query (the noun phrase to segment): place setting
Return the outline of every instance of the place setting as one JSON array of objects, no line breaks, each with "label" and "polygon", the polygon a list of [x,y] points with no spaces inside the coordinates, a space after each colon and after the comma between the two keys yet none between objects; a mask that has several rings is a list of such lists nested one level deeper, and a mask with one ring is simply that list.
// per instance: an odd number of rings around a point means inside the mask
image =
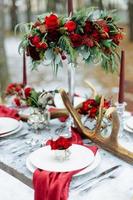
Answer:
[{"label": "place setting", "polygon": [[19,121],[15,119],[8,117],[0,117],[0,138],[2,138],[8,136],[9,136],[18,132],[22,129],[23,125],[22,122]]},{"label": "place setting", "polygon": [[[58,160],[55,156],[55,152],[50,149],[50,146],[42,147],[42,148],[37,150],[29,155],[26,160],[26,165],[29,171],[33,173],[38,168],[43,170],[59,172],[67,172],[75,170],[79,170],[83,168],[85,168],[82,170],[77,174],[74,176],[82,175],[91,171],[97,167],[100,163],[101,157],[100,158],[100,154],[97,150],[97,153],[94,155],[91,150],[88,149],[88,148],[81,145],[79,145],[73,144],[71,148],[69,149],[71,153],[69,159],[62,161]],[[79,153],[79,157],[77,161],[76,162],[75,157],[77,157],[77,153]]]}]

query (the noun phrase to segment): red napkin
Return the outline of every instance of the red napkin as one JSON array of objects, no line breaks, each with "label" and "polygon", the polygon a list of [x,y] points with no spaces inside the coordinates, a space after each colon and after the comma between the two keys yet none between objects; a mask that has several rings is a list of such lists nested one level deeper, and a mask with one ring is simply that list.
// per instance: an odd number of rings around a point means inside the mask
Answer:
[{"label": "red napkin", "polygon": [[[78,170],[70,172],[61,172],[63,173],[57,172],[52,172],[36,169],[33,175],[33,184],[35,192],[34,200],[67,200],[68,198],[69,190],[69,186],[73,175],[79,172],[81,170]],[[72,129],[72,139],[73,143],[82,145],[83,143],[79,134],[77,132],[76,134],[76,129]],[[96,154],[98,148],[95,146],[88,147],[87,145],[87,147],[93,151],[94,155]],[[48,142],[47,144],[49,144]]]},{"label": "red napkin", "polygon": [[18,120],[20,120],[20,117],[16,109],[9,108],[3,105],[0,105],[0,117],[9,117],[14,118]]}]

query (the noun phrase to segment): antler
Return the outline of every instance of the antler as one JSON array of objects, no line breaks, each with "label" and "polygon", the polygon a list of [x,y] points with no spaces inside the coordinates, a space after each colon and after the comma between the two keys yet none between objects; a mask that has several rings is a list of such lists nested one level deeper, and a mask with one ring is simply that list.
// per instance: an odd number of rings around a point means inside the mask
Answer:
[{"label": "antler", "polygon": [[[77,112],[73,107],[66,93],[62,88],[60,91],[61,96],[66,107],[68,111],[71,115],[75,121],[75,122],[80,133],[84,134],[85,135],[91,140],[95,143],[97,144],[104,149],[107,150],[117,156],[130,163],[133,163],[133,152],[128,151],[128,150],[121,146],[120,145],[118,142],[118,141],[119,121],[117,113],[114,109],[110,110],[110,114],[112,111],[112,130],[111,135],[107,138],[105,138],[98,133],[100,133],[100,129],[99,127],[94,131],[91,132],[88,128],[84,127]],[[101,112],[101,116],[102,114],[102,109],[103,97],[102,97],[100,106]],[[100,115],[98,122],[97,123],[97,124],[101,124],[100,122],[102,118]]]},{"label": "antler", "polygon": [[85,82],[89,87],[92,91],[92,95],[93,97],[97,96],[97,92],[95,88],[92,83],[86,80]]}]

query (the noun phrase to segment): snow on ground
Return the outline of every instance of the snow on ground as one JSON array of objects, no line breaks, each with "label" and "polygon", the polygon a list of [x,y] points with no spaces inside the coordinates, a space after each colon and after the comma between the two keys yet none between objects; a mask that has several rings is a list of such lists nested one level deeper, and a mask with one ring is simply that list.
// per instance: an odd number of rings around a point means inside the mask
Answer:
[{"label": "snow on ground", "polygon": [[10,199],[15,200],[33,200],[34,197],[33,190],[15,178],[4,172],[5,171],[0,170],[0,200],[12,200]]}]

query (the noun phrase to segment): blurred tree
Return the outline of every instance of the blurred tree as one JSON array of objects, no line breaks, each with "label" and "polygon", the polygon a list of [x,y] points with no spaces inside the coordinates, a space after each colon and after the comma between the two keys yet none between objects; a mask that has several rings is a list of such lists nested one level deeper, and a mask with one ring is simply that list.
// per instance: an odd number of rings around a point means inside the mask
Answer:
[{"label": "blurred tree", "polygon": [[31,20],[31,0],[26,0],[26,4],[27,8],[26,12],[27,14],[27,22],[30,22]]},{"label": "blurred tree", "polygon": [[76,8],[78,9],[82,9],[84,7],[85,3],[83,0],[77,0],[77,4]]},{"label": "blurred tree", "polygon": [[66,8],[67,4],[67,1],[65,0],[57,0],[55,1],[56,3],[55,7],[56,5],[56,12],[59,13],[65,14],[67,12]]},{"label": "blurred tree", "polygon": [[103,10],[104,9],[103,2],[102,0],[90,0],[91,6],[95,6],[100,8],[99,9]]},{"label": "blurred tree", "polygon": [[56,0],[47,0],[47,11],[50,12],[55,12],[56,10]]},{"label": "blurred tree", "polygon": [[103,10],[104,9],[103,2],[104,1],[100,0],[98,2],[98,6],[100,10]]},{"label": "blurred tree", "polygon": [[11,8],[10,9],[11,23],[11,29],[13,32],[16,25],[17,23],[18,25],[17,11],[16,0],[12,0]]},{"label": "blurred tree", "polygon": [[4,23],[5,25],[4,20],[4,0],[0,0],[0,92],[2,97],[3,97],[5,89],[8,83],[9,79],[8,66],[7,68],[6,55],[4,45]]},{"label": "blurred tree", "polygon": [[90,2],[92,6],[93,5],[95,4],[95,0],[91,0]]},{"label": "blurred tree", "polygon": [[128,6],[129,20],[129,35],[130,41],[133,41],[133,19],[132,21],[133,17],[133,0],[128,0]]}]

